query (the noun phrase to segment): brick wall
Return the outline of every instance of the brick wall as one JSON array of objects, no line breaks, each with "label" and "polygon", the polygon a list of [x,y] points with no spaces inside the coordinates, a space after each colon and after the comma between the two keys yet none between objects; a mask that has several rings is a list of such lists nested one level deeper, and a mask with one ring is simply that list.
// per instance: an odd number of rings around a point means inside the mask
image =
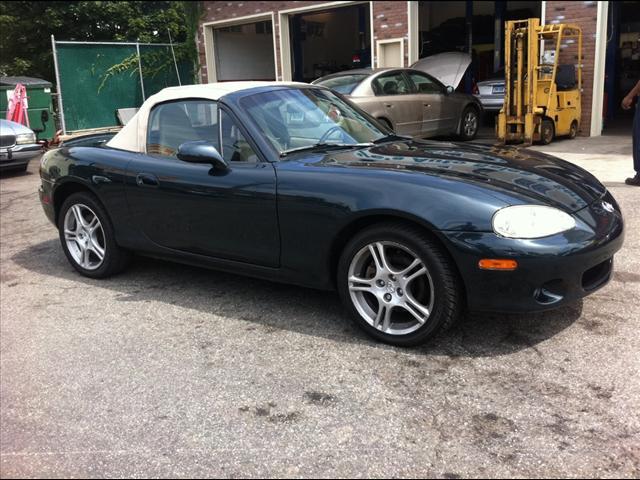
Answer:
[{"label": "brick wall", "polygon": [[[374,45],[377,40],[400,38],[404,38],[404,65],[408,67],[408,31],[409,27],[408,18],[408,11],[406,2],[390,1],[374,1],[373,8]],[[377,52],[374,53],[377,59]]]},{"label": "brick wall", "polygon": [[[593,1],[546,1],[546,24],[555,23],[571,23],[576,24],[582,28],[583,40],[583,73],[582,116],[579,134],[585,136],[589,135],[590,131],[592,103],[594,63],[597,19],[597,2]],[[576,47],[568,47],[561,52],[560,61],[564,63],[577,63],[577,54]]]}]

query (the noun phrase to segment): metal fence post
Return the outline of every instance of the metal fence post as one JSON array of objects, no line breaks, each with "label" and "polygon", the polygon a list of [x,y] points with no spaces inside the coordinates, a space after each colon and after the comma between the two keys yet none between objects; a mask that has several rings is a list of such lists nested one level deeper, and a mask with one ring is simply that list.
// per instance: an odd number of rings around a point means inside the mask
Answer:
[{"label": "metal fence post", "polygon": [[55,40],[54,35],[51,35],[52,49],[53,53],[55,73],[56,79],[56,87],[58,99],[58,107],[60,115],[61,123],[63,134],[67,134],[63,107],[62,88],[60,81],[59,67],[58,65],[57,52],[55,44]]},{"label": "metal fence post", "polygon": [[138,59],[138,63],[140,80],[142,94],[143,98],[143,102],[146,101],[146,97],[144,87],[142,70],[139,43],[140,42],[136,42],[136,47]]}]

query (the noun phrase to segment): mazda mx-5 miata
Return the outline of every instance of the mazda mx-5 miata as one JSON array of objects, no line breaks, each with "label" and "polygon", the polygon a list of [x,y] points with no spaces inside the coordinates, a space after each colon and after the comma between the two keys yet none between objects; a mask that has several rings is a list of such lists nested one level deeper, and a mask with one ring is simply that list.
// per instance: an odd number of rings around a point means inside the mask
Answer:
[{"label": "mazda mx-5 miata", "polygon": [[47,153],[42,160],[40,197],[47,217],[57,226],[63,250],[72,266],[83,275],[102,279],[124,268],[131,252],[315,288],[337,290],[356,323],[378,340],[401,346],[418,345],[450,325],[465,311],[529,312],[557,307],[596,291],[611,278],[614,255],[623,243],[623,221],[617,202],[595,177],[574,165],[540,153],[514,148],[414,140],[397,136],[373,118],[325,87],[293,83],[237,82],[167,88],[146,100],[134,118],[108,142],[79,139]]}]

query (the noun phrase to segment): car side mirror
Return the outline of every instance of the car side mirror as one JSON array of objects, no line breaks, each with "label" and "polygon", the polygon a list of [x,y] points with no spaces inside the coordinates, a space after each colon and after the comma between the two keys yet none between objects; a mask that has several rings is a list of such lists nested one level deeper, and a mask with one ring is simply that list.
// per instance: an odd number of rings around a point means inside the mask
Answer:
[{"label": "car side mirror", "polygon": [[204,163],[213,165],[214,170],[221,171],[225,171],[229,169],[227,162],[222,157],[215,146],[211,142],[205,141],[190,141],[182,144],[178,147],[177,158],[183,161],[193,163]]},{"label": "car side mirror", "polygon": [[446,94],[449,95],[453,93],[454,92],[454,88],[451,86],[447,86],[446,89]]}]

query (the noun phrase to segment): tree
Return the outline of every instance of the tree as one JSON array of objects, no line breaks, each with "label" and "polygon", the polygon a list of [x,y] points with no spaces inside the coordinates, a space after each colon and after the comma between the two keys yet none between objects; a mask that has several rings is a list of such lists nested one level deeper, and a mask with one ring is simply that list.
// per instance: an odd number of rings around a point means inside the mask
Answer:
[{"label": "tree", "polygon": [[55,76],[50,36],[55,35],[56,40],[168,42],[170,30],[173,42],[183,44],[175,51],[181,60],[197,61],[195,39],[200,13],[200,2],[164,1],[72,1],[62,2],[33,1],[1,1],[0,6],[0,74],[13,76],[22,75],[37,77],[53,81]]}]

